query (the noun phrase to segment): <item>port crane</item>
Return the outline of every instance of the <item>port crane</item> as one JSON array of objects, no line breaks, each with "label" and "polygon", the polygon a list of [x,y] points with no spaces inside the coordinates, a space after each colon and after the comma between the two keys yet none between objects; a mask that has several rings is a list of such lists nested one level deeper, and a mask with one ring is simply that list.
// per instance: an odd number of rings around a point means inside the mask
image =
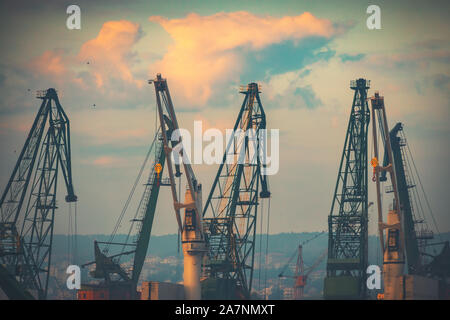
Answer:
[{"label": "port crane", "polygon": [[[441,254],[441,258],[446,257],[448,266],[449,262],[449,258],[446,247],[449,241],[434,242],[430,243],[435,237],[426,219],[426,208],[434,223],[435,221],[433,214],[416,168],[415,163],[404,132],[404,125],[398,121],[391,130],[389,134],[398,187],[398,195],[404,218],[404,225],[406,264],[408,274],[426,275],[430,276],[445,277],[445,274],[450,275],[448,267],[446,273],[434,272],[434,268],[445,270],[447,268],[439,268],[436,257],[426,251],[429,246],[443,245]],[[389,164],[388,152],[385,150],[383,161],[383,167]],[[380,175],[380,182],[387,181],[386,171],[382,171]],[[393,192],[392,186],[388,186],[385,191],[388,194]],[[436,223],[435,228],[438,230]]]},{"label": "port crane", "polygon": [[[307,280],[310,274],[320,265],[327,255],[328,249],[324,250],[321,254],[313,263],[309,268],[305,268],[304,264],[303,255],[303,246],[307,243],[315,239],[325,233],[322,232],[312,238],[305,241],[300,244],[298,248],[283,267],[280,272],[278,276],[280,278],[293,278],[294,280],[293,286],[294,292],[294,300],[299,300],[303,299],[304,295],[304,289],[307,283]],[[294,275],[287,275],[285,274],[288,268],[295,257],[297,258]]]},{"label": "port crane", "polygon": [[327,255],[327,250],[324,251],[313,263],[310,267],[306,268],[304,267],[303,256],[303,246],[300,244],[298,248],[297,261],[294,275],[286,275],[284,274],[287,268],[290,263],[290,261],[286,265],[283,271],[277,276],[281,278],[286,278],[286,277],[294,279],[293,290],[294,288],[294,300],[299,300],[303,299],[304,295],[304,289],[307,283],[307,280],[311,273],[320,265]]},{"label": "port crane", "polygon": [[[161,132],[159,136],[157,158],[154,169],[158,163],[163,168],[166,161],[169,178],[161,184],[171,186],[176,218],[181,235],[184,258],[184,278],[185,298],[190,299],[200,299],[202,294],[200,282],[202,261],[203,257],[211,243],[203,231],[211,229],[203,228],[201,185],[197,180],[182,145],[178,130],[179,128],[168,87],[167,82],[159,73],[156,78],[148,82],[154,84],[156,95],[157,109]],[[95,249],[96,261],[84,265],[96,263],[96,268],[91,274],[104,278],[110,289],[115,286],[119,289],[107,292],[110,298],[116,293],[123,291],[123,284],[130,284],[130,279],[136,279],[140,276],[135,272],[143,267],[141,263],[136,264],[137,250],[123,250],[119,253],[107,256],[105,252],[99,249],[99,244],[113,245],[113,240],[103,243],[95,242]],[[239,187],[241,178],[248,181],[247,189],[235,189],[233,199],[235,211],[236,206],[250,208],[249,213],[256,208],[252,199],[256,194],[265,199],[269,196],[266,179],[260,175],[262,165],[258,162],[258,166],[247,163],[243,166],[235,164],[233,170],[238,169],[237,178],[229,180],[235,186]],[[243,129],[252,128],[265,128],[265,117],[257,92],[256,84],[250,84],[245,100],[235,127]],[[175,187],[175,177],[181,177],[181,167],[183,167],[188,186],[186,191],[184,204],[182,203]],[[118,263],[121,256],[135,253],[134,264],[131,277]],[[143,221],[149,216],[149,221],[153,219],[156,197],[152,196],[148,197],[144,196],[141,202],[146,203],[148,199],[153,199],[148,206]],[[253,251],[248,248],[244,257],[244,275],[249,270],[253,271]],[[250,222],[248,230],[245,234],[246,238],[254,237],[255,225],[255,216],[246,214]],[[140,227],[139,239],[143,239],[142,234],[150,236],[151,228]],[[241,152],[247,155],[250,143],[246,140]],[[149,182],[152,192],[159,190],[154,183]],[[239,250],[246,246],[246,242],[235,241],[240,246]],[[132,288],[131,293],[135,292],[136,281],[131,281]],[[120,282],[110,280],[113,274],[119,278]],[[251,193],[251,197],[245,200],[244,192]],[[262,190],[258,195],[258,185],[261,180]],[[139,261],[143,261],[144,251],[141,251]],[[125,247],[130,243],[114,243]],[[248,169],[253,167],[258,176]],[[156,173],[152,171],[150,177],[155,177]],[[181,209],[184,209],[184,216],[181,215]],[[248,298],[250,290],[246,289]],[[237,197],[240,191],[242,197]],[[249,284],[247,279],[244,284]],[[233,234],[229,237],[237,237]],[[87,292],[81,291],[81,295]],[[102,298],[97,295],[97,299]]]},{"label": "port crane", "polygon": [[[406,145],[406,139],[399,136],[403,131],[403,124],[397,123],[389,133],[393,162],[396,169],[396,179],[398,183],[398,195],[404,218],[405,240],[405,251],[407,258],[407,263],[408,273],[415,274],[421,273],[423,267],[422,266],[421,256],[419,247],[422,240],[429,240],[433,239],[433,233],[428,228],[420,230],[419,234],[416,232],[415,227],[417,223],[423,224],[425,222],[423,218],[419,220],[419,217],[414,217],[414,211],[413,202],[410,196],[410,189],[416,187],[409,174],[410,169],[407,165],[406,152],[404,148]],[[384,168],[389,165],[389,151],[386,147],[384,155],[383,164]],[[380,175],[380,182],[387,181],[386,171],[382,171]],[[394,192],[393,187],[386,188],[386,193],[390,193]]]},{"label": "port crane", "polygon": [[[404,216],[399,197],[396,169],[394,162],[384,101],[384,97],[379,96],[378,92],[371,98],[372,112],[374,118],[372,127],[373,135],[374,158],[372,158],[371,162],[373,169],[373,179],[376,183],[378,218],[379,239],[383,255],[384,299],[402,299],[402,290],[400,278],[404,275],[405,255]],[[386,223],[383,219],[381,192],[380,175],[382,171],[389,173],[389,178],[392,184],[393,202],[388,213]],[[378,137],[377,130],[377,121],[379,128],[382,142],[385,148],[387,155],[387,165],[383,166],[379,163]]]},{"label": "port crane", "polygon": [[[54,222],[57,206],[56,195],[58,174],[62,173],[67,190],[66,201],[70,203],[78,201],[73,186],[71,162],[70,127],[68,118],[60,103],[56,90],[51,88],[47,90],[38,91],[37,96],[42,102],[18,159],[0,200],[0,285],[2,289],[10,299],[45,299],[47,295],[52,253]],[[27,192],[30,186],[31,190]]]},{"label": "port crane", "polygon": [[370,87],[370,81],[361,78],[350,82],[350,87],[354,92],[353,101],[335,189],[328,221],[329,231],[327,269],[327,275],[324,281],[324,298],[329,299],[366,299],[366,271],[368,263],[368,177],[367,148],[368,127],[370,120],[370,113],[367,101],[367,92]]},{"label": "port crane", "polygon": [[[261,201],[270,198],[267,177],[264,173],[265,161],[262,141],[266,127],[266,116],[259,96],[260,86],[256,83],[251,83],[240,88],[240,93],[245,96],[233,129],[234,134],[227,143],[226,151],[218,170],[203,211],[205,233],[207,238],[208,252],[203,264],[204,286],[204,295],[212,299],[249,299],[252,287],[255,243],[256,223],[260,211]],[[262,154],[263,158],[258,157]]]},{"label": "port crane", "polygon": [[[95,269],[89,273],[93,278],[102,279],[102,282],[94,285],[84,284],[78,294],[78,299],[138,299],[137,287],[149,245],[160,187],[170,185],[167,179],[163,179],[166,155],[164,149],[163,134],[160,130],[165,130],[166,136],[171,136],[174,129],[172,122],[164,116],[165,127],[157,129],[154,137],[128,198],[111,235],[107,242],[94,241],[94,261],[84,264],[83,267],[95,264]],[[143,172],[151,159],[150,172],[136,212],[130,223],[129,231],[124,242],[115,241],[117,232]],[[126,270],[121,264],[122,259],[127,255],[132,262],[132,267]],[[175,176],[181,176],[177,165]],[[173,147],[178,143],[171,142]]]},{"label": "port crane", "polygon": [[[166,79],[162,78],[161,74],[157,74],[156,78],[148,82],[154,84],[156,95],[157,107],[160,125],[162,129],[162,135],[163,147],[167,164],[170,185],[177,224],[180,232],[184,259],[184,271],[183,276],[184,282],[185,298],[189,300],[201,300],[201,286],[200,282],[201,272],[201,265],[203,257],[207,250],[203,228],[202,209],[202,188],[195,175],[183,146],[182,139]],[[177,194],[175,178],[182,165],[187,185],[184,202],[181,202],[181,195]],[[165,129],[166,123],[165,119],[168,119],[173,126],[173,133],[170,137]],[[169,141],[176,141],[176,146],[169,147]],[[184,216],[181,215],[181,209],[184,209]],[[172,162],[172,154],[174,158]],[[176,171],[174,174],[174,167]]]},{"label": "port crane", "polygon": [[[434,235],[426,222],[423,201],[428,207],[428,211],[435,223],[434,217],[412,157],[403,129],[403,123],[398,123],[388,132],[384,99],[377,91],[371,99],[373,112],[377,113],[381,139],[384,146],[384,153],[383,164],[379,165],[376,124],[375,120],[373,131],[375,157],[371,160],[374,171],[373,181],[377,183],[377,195],[380,241],[383,254],[384,283],[385,287],[384,299],[406,299],[405,292],[409,291],[410,286],[403,276],[410,275],[410,281],[415,281],[415,276],[419,276],[418,280],[423,282],[420,276],[444,280],[449,275],[450,255],[448,241],[442,242],[428,243],[428,241],[434,239]],[[393,203],[387,217],[387,223],[383,223],[380,183],[390,180],[392,184],[386,187],[385,192],[393,195]],[[435,256],[428,253],[426,249],[430,245],[443,245],[441,253]],[[423,193],[422,198],[416,187],[417,180]],[[411,291],[410,297],[414,298],[415,292]],[[385,233],[386,243],[383,243]],[[415,177],[413,170],[413,166],[415,170]]]}]

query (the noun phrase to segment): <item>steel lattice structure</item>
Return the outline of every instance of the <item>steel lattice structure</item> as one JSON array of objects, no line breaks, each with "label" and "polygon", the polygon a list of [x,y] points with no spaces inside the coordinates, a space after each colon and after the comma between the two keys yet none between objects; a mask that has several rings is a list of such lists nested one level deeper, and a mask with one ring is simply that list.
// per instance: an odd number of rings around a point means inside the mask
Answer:
[{"label": "steel lattice structure", "polygon": [[[139,181],[143,170],[148,165],[149,155],[154,155],[154,161],[150,162],[150,171],[144,192],[139,202],[138,208],[130,226],[126,240],[122,244],[114,241],[117,231],[128,205],[128,200],[117,222],[116,227],[107,242],[94,242],[95,261],[85,263],[83,267],[95,264],[95,269],[90,273],[94,278],[103,279],[104,281],[95,285],[84,284],[79,296],[90,290],[100,290],[107,289],[110,299],[137,299],[137,287],[148,250],[160,190],[160,186],[171,186],[170,180],[161,178],[165,169],[166,157],[164,139],[170,139],[174,130],[174,124],[166,114],[163,114],[161,125],[157,131],[146,158],[141,168],[139,175],[131,192],[129,199],[133,196],[134,190]],[[148,82],[154,83],[158,107],[163,102],[164,108],[171,101],[167,82],[158,75],[156,79]],[[121,267],[121,258],[125,256],[131,256],[132,267],[127,269]],[[180,165],[175,165],[175,176],[180,177]],[[179,143],[169,140],[173,148]],[[159,173],[155,170],[159,164]],[[118,254],[117,248],[121,250]]]},{"label": "steel lattice structure", "polygon": [[[42,99],[42,103],[11,176],[0,200],[1,219],[0,224],[0,262],[6,269],[5,273],[11,274],[12,283],[18,286],[1,284],[6,293],[15,296],[21,292],[30,292],[34,294],[40,299],[46,299],[51,261],[51,256],[55,209],[57,209],[56,196],[58,172],[62,171],[67,190],[66,202],[77,202],[72,183],[70,137],[69,120],[60,103],[55,89],[50,89],[38,92],[38,98]],[[48,121],[48,128],[44,137],[44,131]],[[27,192],[31,181],[31,191]],[[24,202],[27,194],[29,198]],[[34,171],[36,159],[37,165]]]},{"label": "steel lattice structure", "polygon": [[328,222],[329,226],[329,236],[327,270],[327,276],[325,280],[324,294],[326,298],[364,298],[366,290],[365,279],[368,255],[367,251],[368,223],[368,200],[367,143],[368,127],[370,119],[370,113],[367,101],[367,92],[371,83],[362,78],[351,82],[350,88],[355,91],[342,155]]},{"label": "steel lattice structure", "polygon": [[[239,114],[234,126],[234,136],[229,139],[224,157],[214,181],[203,211],[205,232],[209,249],[206,261],[203,265],[203,271],[206,278],[222,281],[222,285],[218,283],[215,289],[233,291],[221,294],[221,298],[233,298],[237,295],[249,299],[252,285],[255,243],[256,223],[260,198],[268,198],[270,194],[267,187],[266,176],[261,174],[262,164],[259,157],[261,144],[261,134],[266,127],[266,119],[259,95],[259,86],[255,83],[251,83],[244,87],[239,92],[245,95]],[[228,281],[233,285],[223,285],[223,281]],[[254,134],[244,135],[250,132]]]}]

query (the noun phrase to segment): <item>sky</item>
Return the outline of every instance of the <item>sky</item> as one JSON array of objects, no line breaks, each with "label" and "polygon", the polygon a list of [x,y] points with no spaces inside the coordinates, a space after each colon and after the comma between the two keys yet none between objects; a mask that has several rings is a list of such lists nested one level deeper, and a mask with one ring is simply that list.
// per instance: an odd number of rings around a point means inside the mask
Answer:
[{"label": "sky", "polygon": [[[70,119],[74,184],[77,195],[78,234],[110,234],[129,193],[155,132],[155,92],[146,82],[160,72],[167,79],[180,126],[192,131],[194,120],[203,120],[203,128],[232,129],[242,101],[239,85],[257,81],[261,86],[261,98],[266,114],[268,128],[280,129],[280,171],[269,178],[271,192],[270,233],[317,231],[326,230],[353,94],[348,82],[361,77],[371,80],[370,97],[377,91],[384,97],[390,126],[402,122],[440,231],[450,231],[448,186],[449,182],[449,94],[450,84],[449,3],[445,1],[340,1],[338,7],[334,1],[116,1],[76,1],[81,10],[81,30],[68,30],[66,8],[73,2],[51,0],[19,2],[6,0],[1,2],[0,27],[2,46],[0,57],[0,142],[1,149],[0,188],[3,192],[39,106],[34,94],[37,89],[56,88],[62,105]],[[153,231],[155,235],[175,233],[177,229],[170,193],[167,188],[160,195]],[[60,182],[55,233],[67,232],[69,205],[64,202],[65,187]],[[194,165],[195,172],[202,184],[205,199],[217,170],[216,165]],[[381,8],[381,30],[368,30],[366,9],[372,3]],[[376,211],[370,210],[370,233],[376,233]],[[369,201],[375,201],[374,184],[369,184]],[[139,200],[144,187],[139,184],[135,200]],[[125,220],[120,230],[126,233],[128,224]]]}]

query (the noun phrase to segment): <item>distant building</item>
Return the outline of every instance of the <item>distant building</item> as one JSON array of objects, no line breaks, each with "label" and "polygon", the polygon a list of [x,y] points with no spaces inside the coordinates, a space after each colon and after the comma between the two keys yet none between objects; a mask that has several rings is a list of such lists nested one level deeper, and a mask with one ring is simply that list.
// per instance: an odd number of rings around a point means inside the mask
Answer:
[{"label": "distant building", "polygon": [[286,287],[285,289],[284,287],[283,294],[283,299],[286,300],[294,300],[294,289],[291,287]]}]

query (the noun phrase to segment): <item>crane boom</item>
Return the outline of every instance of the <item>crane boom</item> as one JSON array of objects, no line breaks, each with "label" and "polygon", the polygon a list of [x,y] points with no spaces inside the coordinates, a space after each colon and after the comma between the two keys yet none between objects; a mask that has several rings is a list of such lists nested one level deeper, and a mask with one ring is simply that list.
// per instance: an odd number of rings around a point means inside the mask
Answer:
[{"label": "crane boom", "polygon": [[325,258],[327,255],[328,251],[327,249],[323,251],[323,252],[307,270],[308,270],[305,275],[307,277],[316,269]]},{"label": "crane boom", "polygon": [[[150,154],[154,154],[155,158],[151,165],[150,173],[147,180],[135,217],[131,221],[130,231],[126,239],[125,243],[118,243],[114,242],[115,232],[106,243],[94,241],[95,261],[84,264],[83,266],[95,264],[95,268],[90,274],[95,278],[100,278],[105,280],[106,285],[112,287],[119,283],[123,285],[123,290],[127,292],[122,298],[136,298],[137,287],[149,245],[159,192],[161,186],[165,185],[162,180],[162,176],[164,171],[165,159],[164,146],[160,130],[156,131],[155,136],[136,182],[138,182],[143,169],[146,167]],[[127,255],[132,255],[133,266],[131,270],[124,270],[120,264],[120,258]],[[109,247],[114,245],[122,248],[121,252],[116,254],[108,255]],[[172,134],[173,126],[167,118],[166,121],[168,134]],[[133,241],[130,238],[130,233],[136,229]],[[106,246],[102,250],[100,249],[99,244]],[[124,250],[129,247],[133,248],[130,250]],[[118,225],[122,219],[119,217]],[[134,187],[130,196],[132,196]],[[117,280],[115,274],[119,277]],[[124,209],[126,210],[127,204]]]},{"label": "crane boom", "polygon": [[370,86],[370,81],[362,78],[351,81],[350,86],[354,93],[353,102],[335,188],[329,218],[328,216],[329,234],[327,268],[327,275],[324,281],[324,298],[329,299],[364,299],[366,295],[366,272],[368,261],[368,224],[367,143],[368,127],[370,120],[370,113],[367,101],[367,91]]},{"label": "crane boom", "polygon": [[[38,98],[42,99],[41,105],[0,201],[1,220],[0,225],[0,261],[23,290],[28,290],[39,299],[45,299],[47,295],[48,282],[51,263],[51,254],[56,203],[56,191],[58,171],[62,171],[67,191],[66,202],[73,202],[77,201],[72,182],[70,134],[69,120],[60,103],[55,89],[50,89],[38,92]],[[25,208],[24,201],[31,181],[31,189]],[[47,119],[48,128],[43,139]],[[34,168],[36,160],[38,161],[36,171]]]},{"label": "crane boom", "polygon": [[208,245],[208,256],[203,266],[205,275],[205,287],[209,289],[208,296],[213,296],[217,299],[223,299],[250,298],[252,286],[256,227],[256,221],[258,217],[258,208],[262,199],[271,197],[268,189],[267,176],[263,174],[265,159],[260,160],[259,155],[266,156],[262,149],[263,144],[262,140],[266,127],[266,116],[259,96],[260,86],[256,83],[251,83],[240,88],[240,92],[245,96],[233,129],[233,135],[229,139],[226,150],[207,199],[203,213]]},{"label": "crane boom", "polygon": [[[422,268],[419,249],[419,245],[415,230],[415,225],[410,196],[409,191],[410,188],[414,187],[408,179],[407,180],[404,154],[402,151],[402,143],[404,143],[398,135],[403,129],[403,125],[401,123],[397,123],[389,134],[393,159],[395,167],[396,178],[398,185],[398,194],[401,208],[403,213],[404,221],[405,247],[405,251],[407,259],[408,270],[410,274],[418,273],[422,271]],[[384,155],[383,166],[386,167],[389,163],[388,151],[386,148]],[[380,181],[386,181],[386,171],[381,171]],[[391,188],[389,191],[393,191]]]},{"label": "crane boom", "polygon": [[[281,271],[278,276],[280,278],[294,278],[294,283],[293,287],[294,291],[294,299],[299,300],[303,299],[304,289],[307,283],[308,276],[319,266],[319,264],[323,261],[327,255],[329,249],[325,249],[317,259],[313,263],[310,267],[306,268],[304,267],[303,256],[303,245],[313,240],[323,234],[325,233],[322,232],[311,238],[302,242],[298,247],[298,248],[283,267]],[[295,271],[294,275],[286,275],[284,274],[295,256],[297,256],[297,262],[295,267]]]},{"label": "crane boom", "polygon": [[[183,149],[182,138],[180,134],[179,128],[166,79],[161,78],[161,74],[157,74],[157,78],[148,82],[154,84],[156,96],[158,112],[161,128],[165,128],[164,118],[168,118],[173,125],[174,133],[170,138],[164,129],[162,131],[163,140],[170,182],[175,213],[179,229],[181,233],[184,258],[184,285],[186,298],[190,300],[199,300],[201,297],[200,274],[202,257],[206,250],[201,215],[202,209],[201,186],[198,182],[193,171],[189,160]],[[173,153],[175,162],[175,170],[179,173],[180,162],[182,162],[186,180],[188,185],[185,196],[185,200],[183,204],[176,191],[175,176],[173,169],[171,155],[172,151],[179,151]],[[177,142],[176,148],[169,148],[169,139]],[[179,211],[183,208],[185,209],[183,220]]]},{"label": "crane boom", "polygon": [[[156,146],[156,159],[155,163],[152,167],[151,173],[147,182],[145,190],[141,202],[142,200],[143,205],[141,209],[142,211],[142,216],[139,221],[140,225],[137,238],[131,280],[137,285],[147,252],[151,234],[156,208],[157,201],[161,184],[159,180],[164,171],[165,155],[162,143],[158,142]],[[161,164],[160,172],[154,172],[156,171],[155,167],[157,164]]]},{"label": "crane boom", "polygon": [[[402,288],[401,279],[405,263],[403,221],[403,213],[399,197],[396,172],[396,167],[394,162],[392,148],[384,102],[384,97],[379,96],[377,91],[374,97],[371,98],[372,110],[374,117],[374,121],[372,126],[373,134],[374,157],[371,162],[373,167],[374,175],[373,179],[376,183],[377,199],[379,236],[383,255],[383,271],[385,291],[384,295],[385,299],[401,299],[402,295]],[[383,221],[383,217],[380,184],[380,173],[387,170],[392,186],[394,200],[392,207],[389,211],[386,222]],[[381,134],[381,138],[388,156],[388,164],[385,166],[380,166],[378,162],[377,120],[380,127]],[[383,241],[386,236],[386,242]]]}]

